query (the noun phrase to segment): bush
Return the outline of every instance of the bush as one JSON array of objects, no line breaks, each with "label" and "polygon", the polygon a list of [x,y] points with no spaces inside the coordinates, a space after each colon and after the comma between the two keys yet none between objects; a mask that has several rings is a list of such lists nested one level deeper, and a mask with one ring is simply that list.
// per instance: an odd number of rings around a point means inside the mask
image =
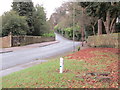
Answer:
[{"label": "bush", "polygon": [[92,47],[108,47],[115,48],[119,48],[119,44],[118,46],[119,42],[118,40],[120,33],[114,33],[112,34],[105,34],[97,36],[89,36],[88,39],[88,45]]},{"label": "bush", "polygon": [[78,45],[77,50],[80,51],[80,46],[79,47]]},{"label": "bush", "polygon": [[51,32],[43,34],[44,37],[55,37],[55,35],[53,31],[51,31]]},{"label": "bush", "polygon": [[20,16],[14,11],[9,11],[11,12],[7,12],[2,15],[2,33],[1,31],[2,35],[3,36],[5,36],[8,35],[11,31],[13,35],[25,35],[26,34],[29,27],[28,26],[27,22],[26,21],[26,17]]},{"label": "bush", "polygon": [[[56,32],[67,38],[71,40],[73,39],[73,27],[61,28],[57,25],[54,27],[55,32]],[[81,35],[80,28],[77,24],[74,28],[74,36],[76,41],[80,41],[81,39]]]},{"label": "bush", "polygon": [[57,24],[54,28],[54,30],[59,30],[57,29],[59,28]]}]

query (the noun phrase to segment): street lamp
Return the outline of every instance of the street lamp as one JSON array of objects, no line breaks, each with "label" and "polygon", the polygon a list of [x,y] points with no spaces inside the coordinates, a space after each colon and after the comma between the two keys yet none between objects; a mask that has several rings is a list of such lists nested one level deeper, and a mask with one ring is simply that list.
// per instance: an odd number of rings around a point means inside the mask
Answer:
[{"label": "street lamp", "polygon": [[74,5],[75,7],[74,1],[73,4],[73,52],[75,52],[75,10]]}]

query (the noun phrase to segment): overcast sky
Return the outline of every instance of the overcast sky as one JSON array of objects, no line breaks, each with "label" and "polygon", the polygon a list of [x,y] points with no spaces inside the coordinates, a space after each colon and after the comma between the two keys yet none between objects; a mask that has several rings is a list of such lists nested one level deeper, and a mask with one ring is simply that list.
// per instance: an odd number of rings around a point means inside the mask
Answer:
[{"label": "overcast sky", "polygon": [[[39,4],[41,5],[41,3],[44,7],[47,14],[47,18],[49,18],[52,13],[54,12],[55,8],[59,7],[64,1],[69,1],[67,0],[32,0],[34,4],[34,5]],[[1,15],[5,12],[11,10],[9,9],[13,9],[11,8],[12,2],[14,0],[0,0],[0,15]]]}]

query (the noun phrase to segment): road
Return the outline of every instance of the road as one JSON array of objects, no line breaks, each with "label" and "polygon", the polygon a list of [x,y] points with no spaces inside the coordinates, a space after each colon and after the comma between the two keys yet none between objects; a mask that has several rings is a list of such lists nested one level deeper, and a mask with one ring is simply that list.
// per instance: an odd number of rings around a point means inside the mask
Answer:
[{"label": "road", "polygon": [[58,34],[56,34],[56,40],[60,42],[59,43],[53,44],[48,46],[40,47],[33,48],[22,50],[15,51],[7,53],[4,53],[0,54],[0,58],[2,55],[2,68],[3,70],[17,65],[24,64],[29,62],[34,61],[37,59],[44,60],[47,58],[53,57],[59,55],[72,51],[73,51],[73,44],[76,47],[80,45],[80,42],[74,42],[70,40],[64,38]]}]

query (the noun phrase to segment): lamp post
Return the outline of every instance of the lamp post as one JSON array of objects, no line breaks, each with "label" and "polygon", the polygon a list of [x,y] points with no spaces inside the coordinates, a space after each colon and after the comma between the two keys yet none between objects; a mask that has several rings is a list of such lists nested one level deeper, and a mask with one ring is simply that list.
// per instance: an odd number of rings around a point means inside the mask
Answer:
[{"label": "lamp post", "polygon": [[75,25],[75,10],[74,6],[75,8],[75,3],[73,1],[73,52],[75,52],[75,31],[74,33],[75,29],[75,27],[74,29]]}]

